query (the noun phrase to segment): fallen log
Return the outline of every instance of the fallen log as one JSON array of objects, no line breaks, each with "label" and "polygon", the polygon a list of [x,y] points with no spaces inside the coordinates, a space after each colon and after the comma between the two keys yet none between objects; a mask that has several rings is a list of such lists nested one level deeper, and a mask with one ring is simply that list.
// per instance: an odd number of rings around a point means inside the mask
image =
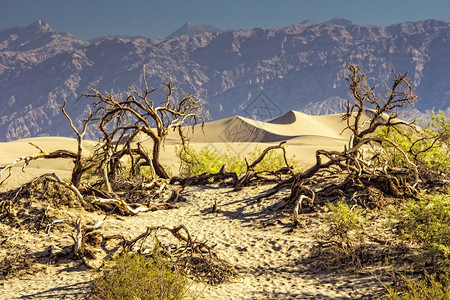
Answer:
[{"label": "fallen log", "polygon": [[218,182],[222,182],[227,179],[232,179],[232,185],[238,180],[238,175],[234,172],[227,172],[226,165],[225,163],[218,172],[211,174],[204,173],[199,175],[185,178],[178,177],[176,176],[172,177],[169,183],[172,184],[180,184],[184,186],[187,185],[201,185],[214,183]]},{"label": "fallen log", "polygon": [[113,211],[119,208],[119,212],[123,215],[135,215],[139,213],[140,212],[146,212],[152,210],[148,207],[146,207],[135,204],[134,205],[139,207],[134,208],[132,207],[123,200],[121,199],[112,199],[98,198],[94,198],[91,203],[96,206],[100,207],[107,211]]}]

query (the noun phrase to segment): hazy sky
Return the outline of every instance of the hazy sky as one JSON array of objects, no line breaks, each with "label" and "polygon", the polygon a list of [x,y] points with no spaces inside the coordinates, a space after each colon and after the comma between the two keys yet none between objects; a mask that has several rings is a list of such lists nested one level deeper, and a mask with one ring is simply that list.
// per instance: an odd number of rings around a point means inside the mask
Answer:
[{"label": "hazy sky", "polygon": [[47,22],[54,30],[69,32],[81,38],[86,39],[107,35],[140,35],[156,39],[165,37],[188,21],[202,25],[213,25],[223,29],[235,29],[261,27],[266,28],[275,28],[287,26],[309,20],[319,23],[337,17],[349,19],[358,24],[366,24],[387,25],[407,21],[434,19],[450,22],[450,0],[219,0],[55,0],[0,0],[0,28],[6,28],[26,25],[40,19]]}]

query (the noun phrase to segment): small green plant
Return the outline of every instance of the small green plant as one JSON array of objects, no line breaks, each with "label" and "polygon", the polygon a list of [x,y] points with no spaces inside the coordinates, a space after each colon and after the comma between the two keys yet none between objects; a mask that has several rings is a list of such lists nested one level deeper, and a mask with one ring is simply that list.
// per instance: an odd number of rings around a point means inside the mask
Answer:
[{"label": "small green plant", "polygon": [[441,274],[437,280],[436,274],[429,274],[425,272],[425,277],[416,279],[402,275],[397,280],[397,286],[386,286],[386,293],[379,299],[394,300],[414,300],[418,299],[429,300],[446,300],[450,299],[449,273]]},{"label": "small green plant", "polygon": [[93,285],[93,292],[90,299],[94,300],[103,299],[185,299],[188,288],[187,276],[173,272],[168,262],[155,252],[151,257],[146,257],[142,255],[126,253],[115,258],[106,265],[103,275],[95,279]]},{"label": "small green plant", "polygon": [[324,219],[325,224],[328,225],[328,231],[319,238],[317,246],[313,247],[311,255],[320,257],[320,266],[326,266],[326,268],[361,268],[361,257],[365,255],[364,240],[364,234],[363,230],[367,220],[362,214],[362,210],[357,206],[349,207],[342,199],[335,204],[329,203],[327,205],[328,212]]},{"label": "small green plant", "polygon": [[328,235],[330,239],[337,241],[342,249],[352,251],[354,248],[354,244],[357,240],[360,243],[364,241],[363,227],[367,222],[366,218],[362,215],[361,210],[356,206],[350,207],[342,200],[336,203],[335,205],[329,202],[327,206],[330,213],[326,216],[325,220],[329,227]]},{"label": "small green plant", "polygon": [[[205,173],[217,173],[225,163],[229,172],[235,172],[239,175],[246,172],[246,166],[244,157],[237,156],[230,153],[221,154],[214,150],[212,150],[207,146],[205,146],[196,151],[193,147],[186,147],[186,149],[177,149],[176,152],[181,161],[181,168],[180,172],[182,176],[193,176]],[[282,153],[276,150],[267,153],[264,159],[256,166],[255,171],[275,171],[286,166]],[[249,163],[256,159],[260,155],[262,151],[258,146],[253,151],[249,152],[245,157]],[[299,170],[300,168],[298,163],[293,155],[288,161],[290,165],[294,167],[294,169]]]},{"label": "small green plant", "polygon": [[[141,176],[145,177],[146,178],[151,179],[156,178],[156,175],[154,169],[150,166],[140,166],[140,172]],[[168,172],[169,176],[171,175],[170,172]]]},{"label": "small green plant", "polygon": [[176,153],[179,158],[181,162],[180,168],[180,172],[182,176],[193,176],[198,175],[204,173],[215,173],[219,171],[221,167],[224,163],[230,163],[230,159],[227,160],[227,155],[221,155],[215,151],[211,150],[206,146],[203,147],[199,150],[195,150],[192,146],[188,146],[184,148],[177,148]]},{"label": "small green plant", "polygon": [[[410,160],[414,161],[418,165],[424,166],[433,170],[446,173],[450,173],[450,118],[444,112],[440,111],[437,114],[433,114],[428,124],[422,129],[415,129],[401,125],[393,127],[382,127],[374,132],[375,136],[386,138],[398,145],[408,156]],[[383,158],[392,165],[397,167],[406,166],[407,164],[402,154],[398,152],[392,145],[385,144]]]},{"label": "small green plant", "polygon": [[441,194],[437,195],[430,195],[421,200],[410,200],[405,204],[397,215],[399,232],[401,239],[415,242],[421,247],[422,259],[426,262],[431,262],[436,266],[444,269],[450,272],[450,196],[447,194]]},{"label": "small green plant", "polygon": [[101,180],[101,176],[100,171],[96,168],[91,168],[85,171],[84,172],[82,176],[83,181],[88,183],[91,184],[92,184]]}]

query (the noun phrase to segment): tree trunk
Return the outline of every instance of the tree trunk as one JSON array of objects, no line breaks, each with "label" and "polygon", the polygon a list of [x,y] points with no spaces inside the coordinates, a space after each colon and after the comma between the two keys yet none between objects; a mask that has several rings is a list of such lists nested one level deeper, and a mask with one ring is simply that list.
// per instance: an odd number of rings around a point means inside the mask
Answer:
[{"label": "tree trunk", "polygon": [[160,160],[160,156],[161,140],[157,139],[152,139],[154,140],[153,151],[152,163],[156,174],[161,178],[166,179],[170,178],[169,177],[163,166],[161,164],[159,160]]},{"label": "tree trunk", "polygon": [[109,192],[113,192],[111,184],[108,176],[107,165],[108,164],[103,164],[101,168],[101,173],[104,183],[105,187],[108,193]]},{"label": "tree trunk", "polygon": [[83,171],[82,172],[83,166],[83,160],[81,156],[78,156],[75,160],[74,165],[75,163],[75,165],[72,172],[71,182],[77,189],[80,185],[81,179]]},{"label": "tree trunk", "polygon": [[77,188],[80,186],[82,174],[83,174],[83,168],[84,162],[83,164],[82,149],[82,137],[84,133],[83,134],[79,134],[76,130],[74,130],[77,134],[77,144],[78,148],[77,151],[77,155],[74,161],[74,167],[72,173],[71,181],[73,185]]}]

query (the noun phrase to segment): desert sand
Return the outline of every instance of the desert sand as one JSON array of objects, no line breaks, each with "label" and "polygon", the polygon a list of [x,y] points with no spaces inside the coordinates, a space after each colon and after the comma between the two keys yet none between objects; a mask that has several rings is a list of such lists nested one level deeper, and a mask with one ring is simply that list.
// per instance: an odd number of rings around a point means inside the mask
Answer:
[{"label": "desert sand", "polygon": [[[109,234],[119,233],[131,238],[144,231],[147,226],[160,225],[173,226],[184,224],[196,238],[217,244],[213,251],[237,268],[239,274],[228,282],[214,285],[192,281],[190,290],[200,299],[352,299],[370,296],[381,288],[375,277],[368,273],[350,273],[338,270],[325,272],[310,266],[306,260],[318,234],[325,230],[322,224],[323,212],[318,210],[302,215],[305,226],[292,230],[290,215],[277,215],[277,222],[273,222],[274,211],[288,191],[259,202],[254,198],[271,186],[248,187],[236,193],[230,188],[213,186],[187,187],[184,194],[187,200],[177,209],[148,212],[129,217],[108,216],[103,226]],[[257,146],[262,149],[286,140],[288,157],[293,155],[305,167],[312,165],[315,159],[314,153],[317,149],[342,150],[349,137],[349,132],[342,132],[346,125],[340,121],[340,115],[311,116],[295,111],[291,111],[269,122],[256,121],[241,117],[234,117],[206,123],[203,131],[198,127],[194,132],[191,145],[196,148],[207,146],[217,151],[231,152],[243,157]],[[91,280],[99,274],[87,269],[78,262],[67,261],[56,265],[41,265],[0,281],[0,299],[84,299],[89,295]],[[40,252],[52,245],[68,245],[74,243],[69,236],[74,230],[68,224],[57,227],[48,234],[0,223],[0,257],[11,251],[34,253]],[[46,151],[61,149],[76,150],[76,141],[70,138],[56,137],[39,137],[0,144],[0,166],[8,163],[21,156],[30,155],[39,151],[30,142],[39,146]],[[11,177],[0,187],[3,191],[16,188],[38,176],[53,171],[63,178],[70,178],[72,163],[68,159],[33,161],[22,173],[20,164],[14,167]],[[105,217],[101,212],[86,212],[76,207],[58,211],[56,207],[50,207],[48,211],[67,221],[82,218],[84,222],[93,224]],[[179,163],[174,153],[179,141],[173,133],[168,136],[163,150],[162,163],[169,168],[172,174],[177,174]],[[83,144],[88,154],[95,143],[86,140]],[[215,199],[218,203],[218,213],[210,213]]]}]

